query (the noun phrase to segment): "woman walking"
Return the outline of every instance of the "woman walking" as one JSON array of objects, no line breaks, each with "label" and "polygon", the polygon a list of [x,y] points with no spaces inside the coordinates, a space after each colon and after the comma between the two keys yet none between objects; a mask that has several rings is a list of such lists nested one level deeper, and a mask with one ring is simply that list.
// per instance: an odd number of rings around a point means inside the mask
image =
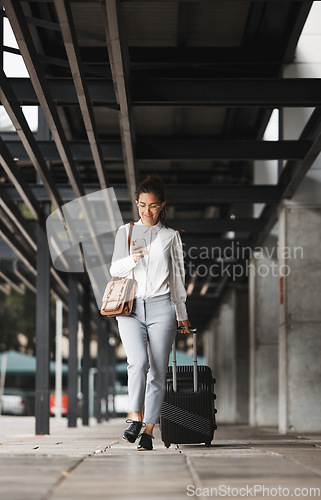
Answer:
[{"label": "woman walking", "polygon": [[152,450],[153,428],[158,421],[165,390],[165,380],[170,351],[177,331],[177,322],[188,334],[190,325],[185,304],[186,298],[184,265],[182,244],[179,232],[169,227],[166,221],[165,200],[165,185],[158,175],[150,175],[138,186],[136,202],[140,218],[134,225],[131,237],[131,253],[128,255],[128,238],[130,223],[118,228],[110,272],[112,276],[126,276],[132,273],[137,283],[133,308],[131,315],[116,317],[122,342],[127,356],[128,366],[128,387],[130,407],[132,419],[126,421],[130,424],[121,437],[128,442],[134,443],[139,435],[138,450]]}]

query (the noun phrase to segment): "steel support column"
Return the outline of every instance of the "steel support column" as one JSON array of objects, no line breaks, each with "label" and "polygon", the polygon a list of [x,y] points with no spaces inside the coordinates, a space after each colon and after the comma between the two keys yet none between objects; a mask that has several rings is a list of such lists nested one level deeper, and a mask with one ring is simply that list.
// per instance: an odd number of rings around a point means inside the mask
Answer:
[{"label": "steel support column", "polygon": [[[37,228],[37,269],[36,286],[37,290],[36,303],[36,384],[35,405],[36,427],[36,434],[39,435],[49,434],[49,389],[50,385],[49,374],[49,330],[50,308],[50,259],[48,243],[45,231],[42,224],[38,221]],[[50,204],[44,204],[43,211],[43,217],[49,215],[50,211]]]},{"label": "steel support column", "polygon": [[103,355],[102,351],[103,351],[102,347],[103,343],[103,327],[101,321],[99,321],[97,335],[98,335],[97,344],[97,363],[96,386],[96,415],[97,423],[101,423],[102,419],[101,403],[102,395],[102,369]]},{"label": "steel support column", "polygon": [[105,324],[105,334],[106,344],[105,367],[105,375],[106,393],[105,391],[106,397],[106,420],[108,421],[111,416],[113,416],[111,411],[110,410],[109,400],[109,396],[113,396],[113,394],[111,390],[111,384],[110,361],[110,354],[111,346],[109,341],[109,337],[110,327],[109,320],[107,320]]},{"label": "steel support column", "polygon": [[103,346],[102,353],[102,399],[104,402],[105,412],[104,410],[103,418],[108,421],[108,351],[109,347],[108,338],[108,330],[107,321],[103,322],[102,345]]},{"label": "steel support column", "polygon": [[68,427],[77,427],[77,351],[78,317],[78,298],[77,279],[74,274],[69,274],[69,311],[68,318],[69,340],[68,378]]},{"label": "steel support column", "polygon": [[84,285],[83,300],[83,352],[82,375],[82,386],[83,402],[82,415],[83,425],[89,425],[89,379],[90,357],[90,295],[89,284],[87,281]]},{"label": "steel support column", "polygon": [[116,373],[116,359],[115,346],[110,343],[108,338],[108,356],[107,360],[108,380],[108,395],[112,395],[113,406],[112,411],[108,411],[108,417],[115,418],[115,395]]}]

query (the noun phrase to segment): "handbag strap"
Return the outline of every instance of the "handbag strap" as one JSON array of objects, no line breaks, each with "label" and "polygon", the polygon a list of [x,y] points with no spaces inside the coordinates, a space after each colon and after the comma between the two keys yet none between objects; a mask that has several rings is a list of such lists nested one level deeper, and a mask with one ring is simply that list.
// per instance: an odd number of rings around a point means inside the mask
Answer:
[{"label": "handbag strap", "polygon": [[[134,223],[135,222],[130,222],[130,227],[128,235],[128,252],[130,255],[130,245],[132,234]],[[132,273],[132,277],[133,275],[133,271],[131,271]],[[112,277],[112,280],[114,280],[114,277]]]},{"label": "handbag strap", "polygon": [[[128,236],[128,252],[130,255],[130,244],[133,230],[134,222],[130,222],[130,226]],[[131,271],[132,275],[132,279],[134,279],[134,275],[133,268]]]},{"label": "handbag strap", "polygon": [[135,222],[130,222],[130,227],[128,235],[128,251],[130,254],[130,245],[131,239],[134,223]]}]

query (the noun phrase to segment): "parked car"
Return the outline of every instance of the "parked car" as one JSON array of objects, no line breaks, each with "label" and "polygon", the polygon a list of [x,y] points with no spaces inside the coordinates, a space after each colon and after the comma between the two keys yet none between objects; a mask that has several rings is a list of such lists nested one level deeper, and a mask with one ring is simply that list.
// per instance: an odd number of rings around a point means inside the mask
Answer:
[{"label": "parked car", "polygon": [[4,393],[1,399],[1,409],[2,407],[1,413],[4,415],[10,415],[21,416],[25,414],[26,403],[23,392],[17,389],[5,389]]}]

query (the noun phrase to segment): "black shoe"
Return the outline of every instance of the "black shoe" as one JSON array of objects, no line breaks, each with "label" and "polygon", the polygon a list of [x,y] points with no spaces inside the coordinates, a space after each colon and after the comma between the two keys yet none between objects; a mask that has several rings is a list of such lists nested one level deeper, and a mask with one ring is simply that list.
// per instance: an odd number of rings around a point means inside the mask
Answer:
[{"label": "black shoe", "polygon": [[145,426],[144,422],[138,421],[134,421],[131,419],[127,419],[126,422],[130,424],[123,434],[122,439],[131,443],[134,443],[138,436],[143,426]]},{"label": "black shoe", "polygon": [[139,442],[137,446],[137,450],[140,451],[144,450],[144,451],[153,449],[152,440],[155,437],[143,432],[141,435],[140,433],[140,438]]}]

